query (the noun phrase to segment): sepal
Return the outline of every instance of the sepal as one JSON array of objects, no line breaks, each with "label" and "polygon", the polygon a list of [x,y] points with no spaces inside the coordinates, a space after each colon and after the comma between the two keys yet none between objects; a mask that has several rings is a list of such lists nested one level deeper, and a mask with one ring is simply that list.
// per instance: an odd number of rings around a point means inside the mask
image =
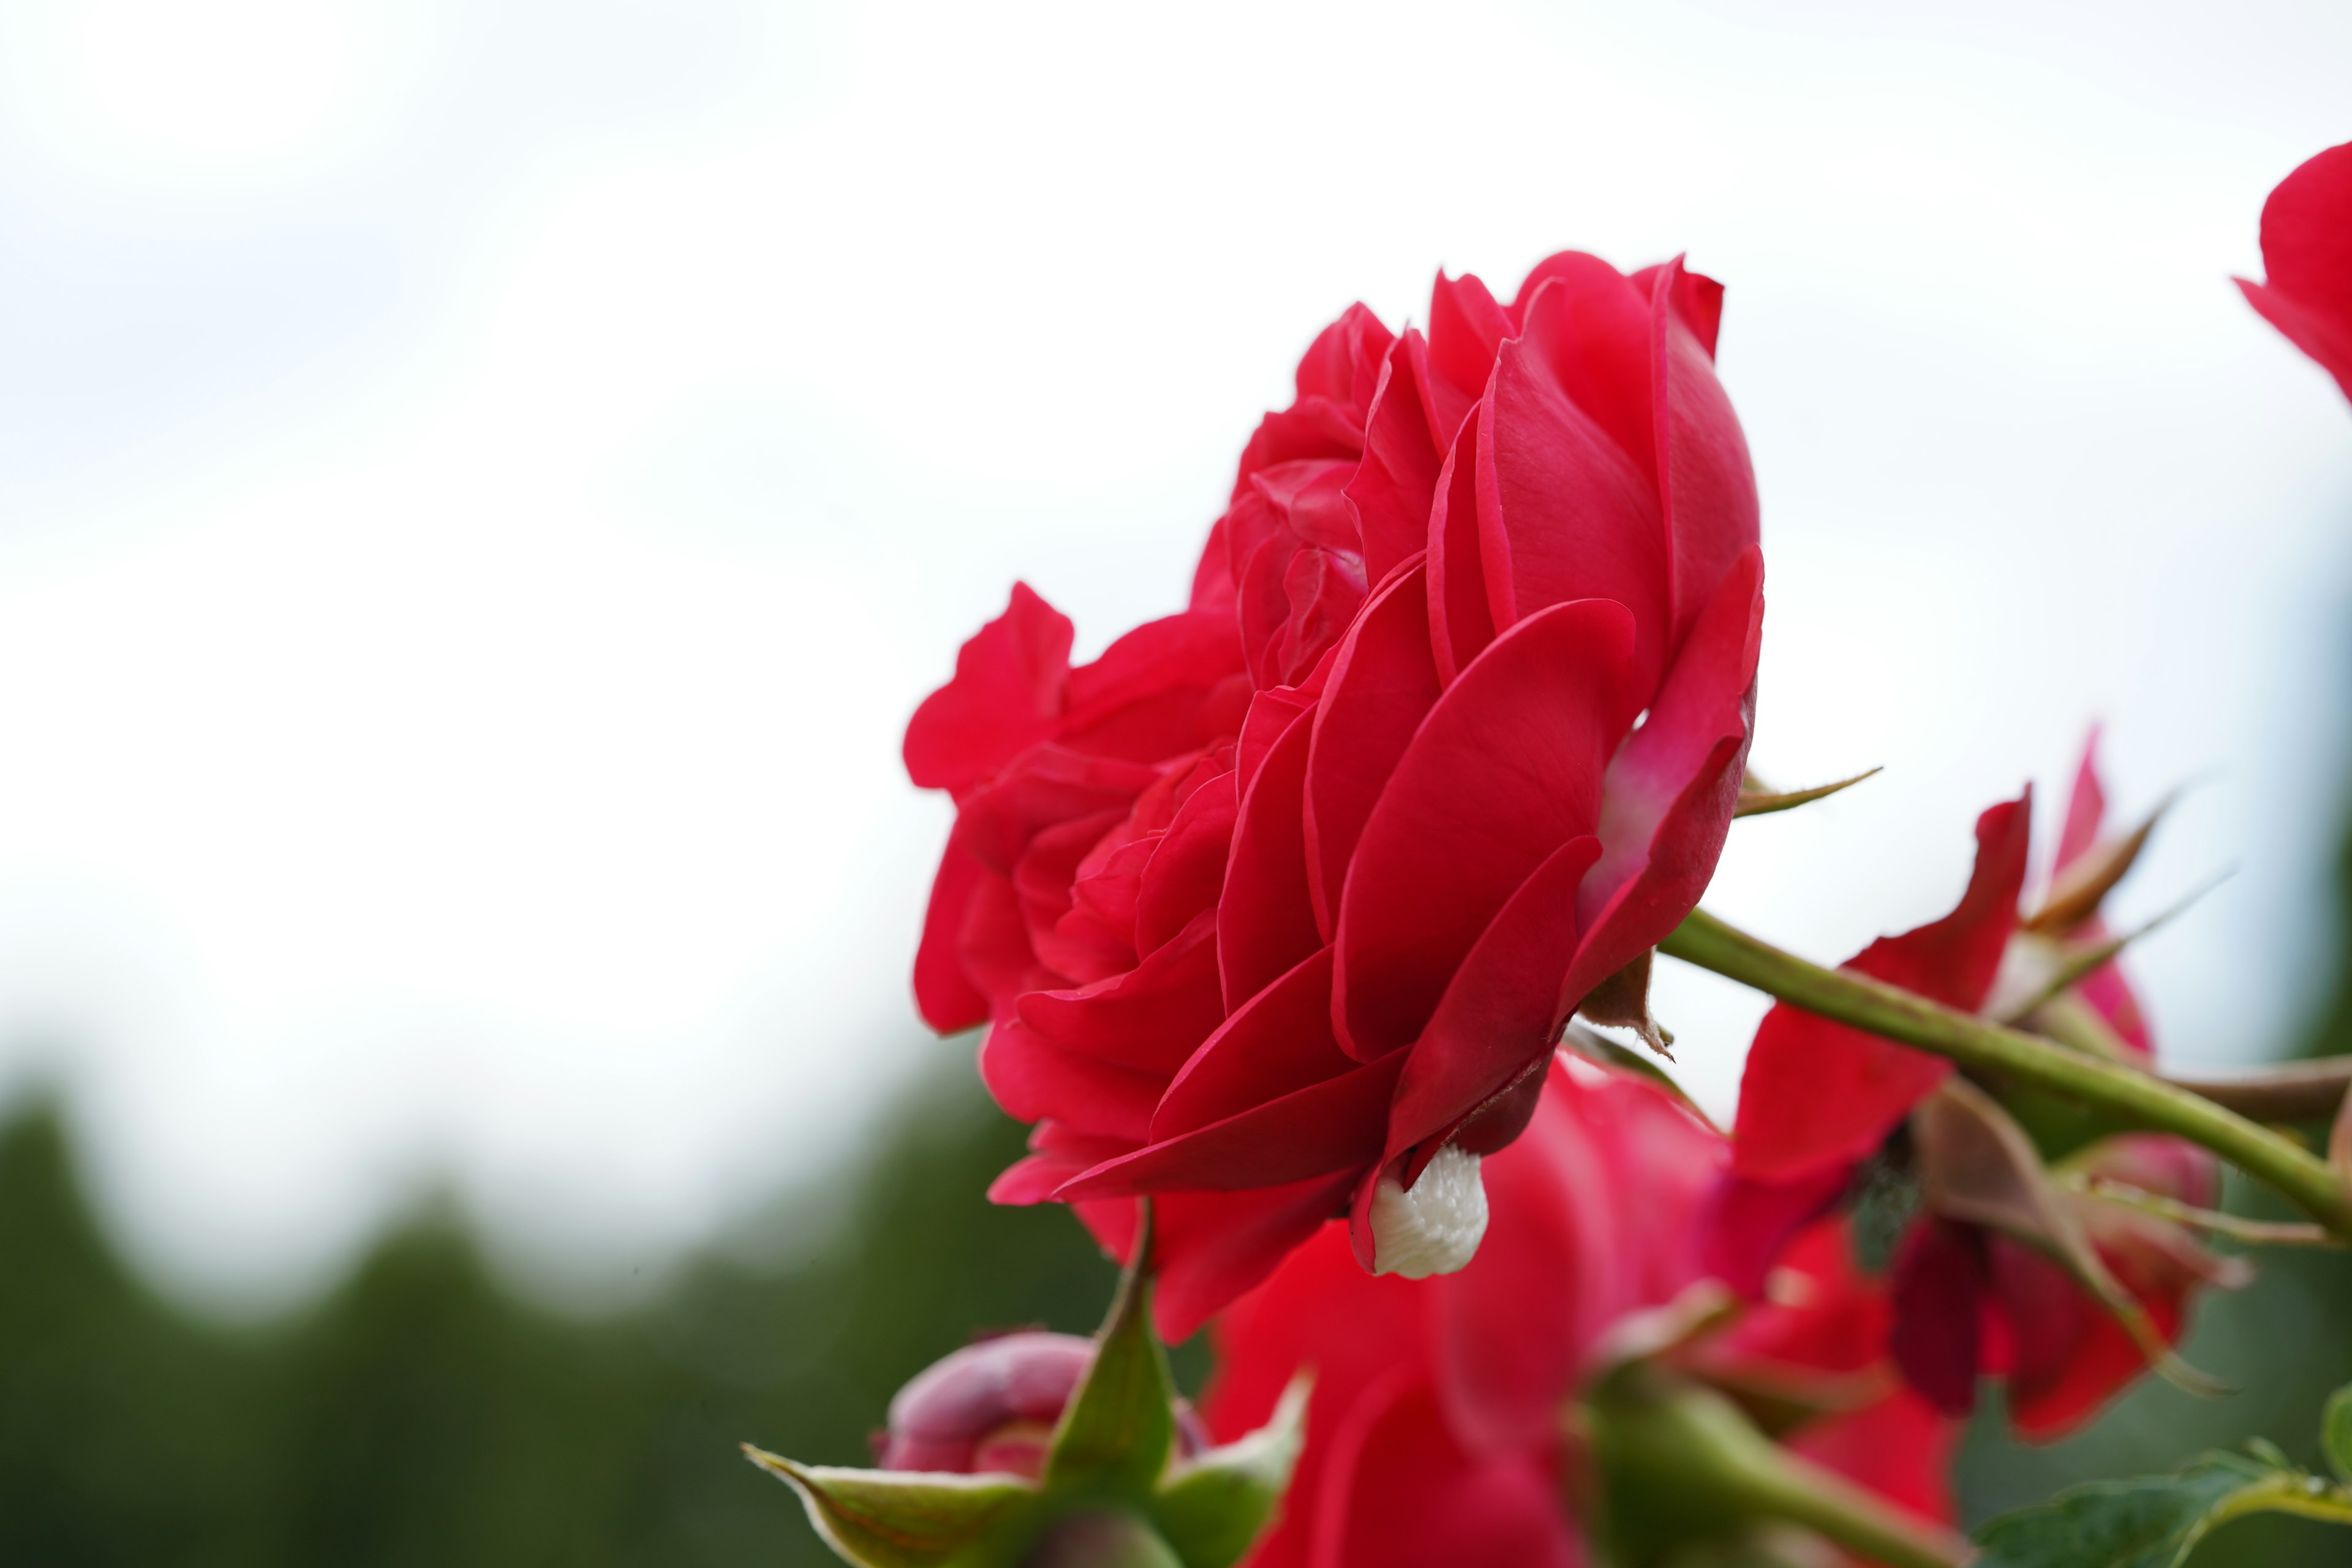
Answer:
[{"label": "sepal", "polygon": [[1307,1379],[1294,1380],[1267,1425],[1232,1443],[1185,1457],[1180,1446],[1175,1390],[1150,1310],[1150,1212],[1146,1203],[1133,1250],[1087,1368],[1061,1411],[1036,1483],[1013,1475],[857,1469],[807,1466],[744,1445],[751,1460],[795,1488],[817,1532],[844,1561],[861,1568],[1233,1568],[1273,1521],[1304,1443]]},{"label": "sepal", "polygon": [[802,1465],[747,1444],[742,1448],[754,1464],[786,1481],[801,1497],[813,1527],[844,1561],[861,1568],[934,1568],[992,1563],[1001,1559],[990,1547],[1022,1538],[1039,1500],[1030,1484],[1010,1476],[888,1471]]},{"label": "sepal", "polygon": [[1275,1517],[1304,1446],[1306,1415],[1312,1373],[1301,1373],[1288,1384],[1266,1425],[1232,1443],[1207,1451],[1176,1467],[1160,1486],[1154,1515],[1161,1532],[1189,1568],[1225,1568],[1240,1560]]}]

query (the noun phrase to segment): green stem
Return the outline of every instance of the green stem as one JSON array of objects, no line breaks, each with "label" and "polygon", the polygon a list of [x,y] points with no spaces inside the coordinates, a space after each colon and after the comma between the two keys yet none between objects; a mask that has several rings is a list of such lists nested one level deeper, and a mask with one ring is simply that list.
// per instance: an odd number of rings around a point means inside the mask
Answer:
[{"label": "green stem", "polygon": [[1977,1069],[2041,1086],[2098,1108],[2129,1126],[2175,1134],[2197,1142],[2282,1193],[2336,1233],[2352,1238],[2352,1188],[2319,1159],[2286,1138],[2208,1100],[2130,1066],[2070,1051],[2041,1037],[1984,1020],[1863,974],[1823,967],[1776,948],[1703,911],[1694,911],[1658,950],[1766,993],[1798,1007]]},{"label": "green stem", "polygon": [[1899,1510],[1874,1493],[1771,1442],[1725,1396],[1653,1366],[1635,1363],[1616,1370],[1588,1394],[1578,1427],[1591,1441],[1605,1488],[1601,1511],[1620,1543],[1638,1558],[1666,1554],[1689,1542],[1726,1538],[1768,1520],[1803,1526],[1886,1568],[1959,1568],[1974,1555],[1967,1542],[1948,1530]]}]

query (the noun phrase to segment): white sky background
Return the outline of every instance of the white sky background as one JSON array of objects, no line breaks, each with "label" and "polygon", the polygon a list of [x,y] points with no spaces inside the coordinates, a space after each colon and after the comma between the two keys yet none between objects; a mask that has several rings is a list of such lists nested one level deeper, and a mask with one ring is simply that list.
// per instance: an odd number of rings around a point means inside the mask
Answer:
[{"label": "white sky background", "polygon": [[[218,1300],[313,1281],[423,1179],[448,1172],[510,1245],[590,1275],[665,1254],[843,1149],[914,1060],[905,973],[946,810],[898,771],[902,721],[1020,575],[1077,619],[1083,650],[1176,604],[1241,444],[1316,329],[1359,296],[1400,324],[1441,262],[1509,289],[1536,258],[1571,244],[1633,267],[1680,251],[1730,287],[1721,359],[1762,476],[1770,592],[1759,769],[1794,784],[1884,762],[1889,773],[1843,800],[1738,828],[1714,904],[1824,959],[1943,910],[1961,879],[1973,813],[2030,775],[2061,785],[2085,721],[2106,718],[2114,789],[2127,810],[2204,775],[2126,902],[2149,914],[2224,864],[2237,879],[2147,945],[2138,970],[2179,1056],[2237,1059],[2279,1046],[2309,999],[2352,713],[2352,414],[2237,298],[2263,194],[2303,156],[2352,134],[2352,11],[2339,4],[1875,5],[750,7],[719,1],[328,6],[314,0],[0,0],[0,1077],[66,1086],[110,1206],[151,1261]],[[1687,973],[1661,988],[1692,1081],[1727,1108],[1756,1003]]]}]

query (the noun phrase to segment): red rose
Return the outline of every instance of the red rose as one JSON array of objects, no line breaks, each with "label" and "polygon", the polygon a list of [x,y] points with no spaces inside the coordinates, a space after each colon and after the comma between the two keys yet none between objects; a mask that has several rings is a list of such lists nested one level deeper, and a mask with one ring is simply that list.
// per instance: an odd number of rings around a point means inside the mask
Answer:
[{"label": "red rose", "polygon": [[1024,630],[1022,603],[967,647],[955,681],[918,713],[908,750],[918,780],[958,789],[961,812],[918,972],[927,1017],[942,1028],[992,1017],[982,1071],[1005,1109],[1038,1124],[1034,1155],[997,1184],[1000,1201],[1073,1200],[1108,1242],[1121,1246],[1132,1195],[1160,1193],[1160,1326],[1179,1338],[1343,1208],[1366,1266],[1423,1272],[1461,1265],[1481,1224],[1476,1160],[1509,1142],[1530,1110],[1559,1028],[1598,984],[1643,957],[1695,905],[1720,851],[1745,760],[1761,607],[1755,491],[1743,438],[1710,363],[1721,289],[1672,264],[1632,276],[1569,253],[1542,263],[1507,307],[1473,278],[1438,280],[1428,330],[1393,337],[1360,307],[1322,333],[1300,366],[1296,403],[1261,425],[1197,575],[1186,627],[1215,623],[1255,690],[1238,721],[1206,635],[1179,676],[1136,679],[1116,759],[1083,744],[1060,671],[1067,634]]},{"label": "red rose", "polygon": [[2331,374],[2348,397],[2352,397],[2352,142],[2320,153],[2290,174],[2265,201],[2261,222],[2261,242],[2266,276],[2264,284],[2236,280],[2249,301],[2270,323]]},{"label": "red rose", "polygon": [[[1972,1409],[1979,1373],[2006,1374],[2011,1421],[2022,1435],[2045,1438],[2071,1430],[2148,1366],[2154,1344],[2178,1342],[2198,1289],[2242,1283],[2243,1266],[2206,1252],[2181,1226],[2074,1188],[2049,1191],[2046,1208],[2094,1273],[2104,1271],[2121,1293],[2104,1303],[2083,1275],[2062,1267],[2049,1246],[1935,1211],[1936,1169],[1927,1169],[1929,1208],[1905,1232],[1892,1267],[1893,1356],[1915,1389],[1954,1415]],[[1744,1076],[1735,1132],[1734,1181],[1717,1216],[1713,1260],[1735,1284],[1752,1289],[1786,1234],[1842,1197],[1861,1168],[1955,1072],[1950,1063],[1781,1004],[1759,1026]],[[2092,752],[2086,750],[2066,815],[2049,891],[2033,918],[2021,920],[2018,902],[2026,879],[2031,794],[1981,815],[1976,870],[1958,908],[1941,921],[1874,943],[1846,966],[1960,1008],[2005,1018],[2043,993],[2067,954],[2094,949],[2104,937],[2097,901],[2129,865],[2137,839],[2101,840],[2104,799]],[[2071,1150],[2065,1163],[2086,1182],[2105,1178],[2191,1206],[2210,1207],[2219,1194],[2213,1156],[2177,1138],[2129,1134]],[[2111,961],[2069,984],[2032,1021],[2075,1033],[2077,1047],[2145,1059],[2151,1050],[2144,1016],[2117,963]],[[2148,1337],[2135,1338],[2115,1308],[2143,1315]]]},{"label": "red rose", "polygon": [[[1264,1418],[1297,1367],[1317,1369],[1307,1440],[1280,1524],[1250,1558],[1252,1568],[1333,1563],[1366,1568],[1473,1562],[1500,1568],[1563,1568],[1587,1561],[1580,1531],[1567,1507],[1561,1416],[1606,1333],[1632,1313],[1668,1302],[1702,1277],[1698,1223],[1728,1164],[1725,1142],[1650,1083],[1570,1060],[1552,1065],[1526,1134],[1488,1163],[1492,1224],[1478,1258],[1456,1274],[1422,1283],[1365,1275],[1338,1225],[1328,1227],[1217,1321],[1219,1369],[1203,1405],[1213,1433],[1242,1432]],[[1767,1394],[1783,1410],[1830,1405],[1837,1412],[1800,1426],[1790,1441],[1817,1459],[1936,1519],[1951,1516],[1941,1477],[1956,1428],[1900,1389],[1885,1363],[1885,1298],[1832,1253],[1797,1251],[1777,1277],[1779,1300],[1756,1308],[1692,1361],[1701,1376]]]}]

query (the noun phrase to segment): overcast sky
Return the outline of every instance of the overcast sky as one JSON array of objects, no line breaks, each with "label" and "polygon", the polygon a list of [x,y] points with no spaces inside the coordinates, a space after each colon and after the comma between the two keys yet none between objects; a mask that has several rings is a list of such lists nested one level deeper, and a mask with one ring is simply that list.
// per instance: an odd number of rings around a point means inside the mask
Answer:
[{"label": "overcast sky", "polygon": [[[947,810],[902,781],[903,720],[1020,576],[1076,618],[1083,651],[1177,604],[1242,442],[1314,331],[1353,299],[1413,320],[1441,264],[1509,289],[1538,257],[1573,245],[1633,267],[1679,252],[1730,287],[1720,363],[1755,449],[1765,500],[1769,603],[1758,768],[1792,784],[1887,764],[1848,798],[1738,828],[1713,903],[1823,959],[1941,910],[1964,876],[1972,814],[2031,775],[2059,784],[2088,721],[2107,721],[2113,789],[2126,810],[2202,779],[2126,901],[2150,913],[2223,866],[2238,874],[2143,954],[2161,1037],[2187,1059],[2233,1060],[2279,1047],[2308,1000],[2352,714],[2352,413],[2237,297],[2264,194],[2295,162],[2352,134],[2352,8],[2309,4],[1876,5],[918,6],[0,0],[0,1080],[65,1085],[111,1214],[169,1278],[223,1300],[299,1289],[439,1172],[512,1244],[590,1272],[663,1256],[839,1152],[912,1068],[968,1071],[961,1053],[922,1055],[904,976]],[[1684,973],[1659,998],[1695,1087],[1727,1109],[1756,1003]]]}]

